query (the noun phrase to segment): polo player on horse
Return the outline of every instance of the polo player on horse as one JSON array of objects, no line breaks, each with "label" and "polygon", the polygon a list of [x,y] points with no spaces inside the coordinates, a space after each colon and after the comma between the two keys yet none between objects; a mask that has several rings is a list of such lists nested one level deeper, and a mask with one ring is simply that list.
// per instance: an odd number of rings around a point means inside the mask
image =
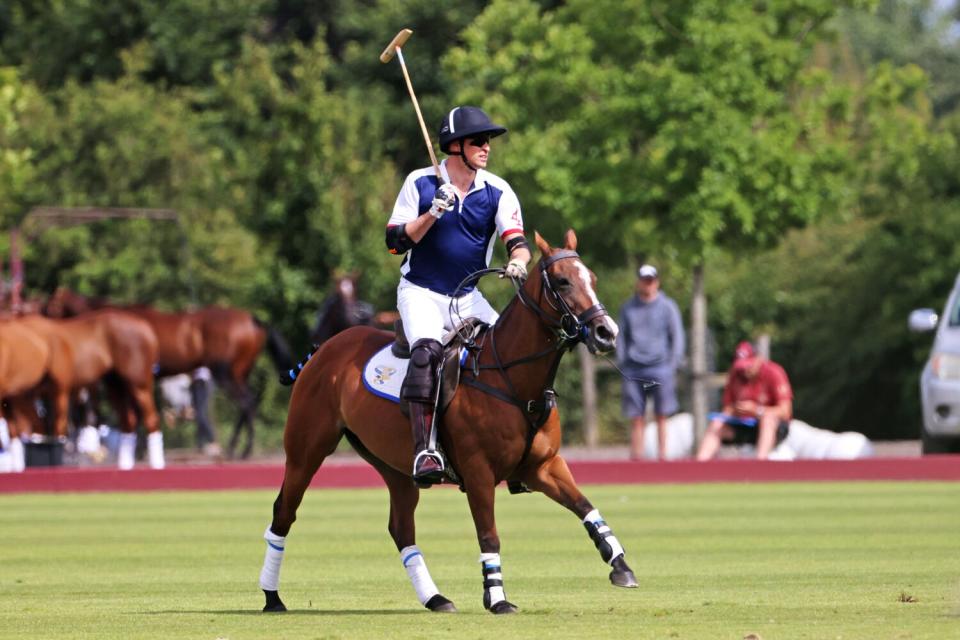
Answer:
[{"label": "polo player on horse", "polygon": [[506,133],[506,128],[493,123],[483,110],[468,105],[451,109],[439,125],[439,148],[449,156],[439,165],[443,183],[430,166],[408,174],[398,196],[386,229],[386,245],[392,254],[405,254],[400,269],[402,275],[397,291],[397,305],[411,350],[410,364],[400,395],[408,402],[415,452],[412,477],[423,487],[440,482],[445,472],[444,460],[435,447],[434,414],[439,382],[438,371],[442,358],[441,338],[457,323],[450,315],[450,302],[455,296],[461,317],[476,317],[492,326],[499,316],[474,285],[457,291],[458,284],[475,271],[488,268],[496,236],[505,243],[509,259],[504,275],[523,281],[531,254],[526,242],[519,201],[509,183],[486,170],[490,152],[490,139]]}]

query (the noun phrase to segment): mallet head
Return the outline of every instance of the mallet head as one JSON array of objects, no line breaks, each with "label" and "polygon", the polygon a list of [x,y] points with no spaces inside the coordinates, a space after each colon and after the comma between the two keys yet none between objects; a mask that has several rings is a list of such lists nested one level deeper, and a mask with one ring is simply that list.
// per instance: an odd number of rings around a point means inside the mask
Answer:
[{"label": "mallet head", "polygon": [[402,47],[412,34],[412,30],[408,29],[402,29],[393,39],[384,50],[381,54],[379,58],[382,63],[387,63],[392,60],[398,48]]}]

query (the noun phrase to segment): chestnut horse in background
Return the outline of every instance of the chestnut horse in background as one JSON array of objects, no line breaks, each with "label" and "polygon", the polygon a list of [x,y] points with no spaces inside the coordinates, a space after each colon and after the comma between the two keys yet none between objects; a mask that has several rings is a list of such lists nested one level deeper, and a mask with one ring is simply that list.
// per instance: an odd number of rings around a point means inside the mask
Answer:
[{"label": "chestnut horse in background", "polygon": [[[141,419],[149,435],[159,431],[159,420],[153,397],[154,367],[158,354],[157,339],[150,324],[137,316],[114,309],[102,309],[70,319],[52,319],[37,315],[23,316],[15,321],[43,338],[50,351],[50,372],[45,382],[51,402],[52,421],[56,437],[65,438],[67,434],[67,412],[71,394],[81,388],[95,386],[103,379],[124,433],[134,433]],[[162,460],[158,460],[154,466],[162,466]]]},{"label": "chestnut horse in background", "polygon": [[41,384],[47,375],[50,362],[50,349],[46,340],[14,319],[1,319],[0,324],[0,401],[4,406],[4,415],[8,419],[9,433],[13,442],[18,435],[32,430],[31,412],[34,416],[31,392]]},{"label": "chestnut horse in background", "polygon": [[[595,294],[595,277],[576,254],[576,235],[569,230],[563,248],[552,248],[536,233],[536,243],[543,255],[495,325],[477,338],[461,371],[461,383],[439,424],[439,441],[467,497],[479,544],[484,582],[484,607],[497,614],[517,611],[504,595],[494,508],[495,486],[502,481],[542,492],[580,517],[603,560],[613,567],[609,577],[614,586],[637,587],[637,582],[624,557],[624,549],[588,499],[580,491],[559,451],[562,427],[551,389],[561,356],[582,340],[593,353],[613,350],[618,330]],[[294,383],[284,435],[286,466],[281,489],[274,504],[272,521],[264,535],[268,544],[259,583],[266,596],[265,611],[285,611],[277,590],[284,546],[304,494],[319,466],[344,437],[382,475],[391,496],[388,528],[422,605],[433,611],[456,611],[454,606],[435,586],[416,542],[414,515],[420,492],[411,477],[413,449],[410,427],[398,404],[367,391],[361,373],[371,357],[395,338],[391,333],[368,327],[353,327],[329,339],[308,363]]]},{"label": "chestnut horse in background", "polygon": [[258,356],[265,346],[279,372],[287,372],[293,365],[289,348],[278,332],[260,321],[247,311],[217,306],[206,307],[193,312],[166,312],[144,305],[119,306],[110,304],[104,299],[87,298],[63,288],[58,288],[46,305],[45,313],[52,316],[67,317],[85,313],[97,305],[121,310],[138,316],[150,323],[158,339],[159,353],[157,377],[163,377],[192,372],[200,366],[208,367],[216,380],[238,407],[239,413],[227,450],[228,456],[233,457],[242,431],[246,431],[247,437],[241,456],[246,459],[252,451],[254,436],[254,420],[259,400],[249,383],[249,377]]}]

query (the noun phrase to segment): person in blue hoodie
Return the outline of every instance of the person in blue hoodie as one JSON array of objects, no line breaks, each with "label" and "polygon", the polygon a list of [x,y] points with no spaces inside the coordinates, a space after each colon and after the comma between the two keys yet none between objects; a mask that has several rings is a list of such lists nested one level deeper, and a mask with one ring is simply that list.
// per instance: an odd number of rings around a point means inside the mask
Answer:
[{"label": "person in blue hoodie", "polygon": [[[650,264],[645,264],[639,268],[635,295],[625,302],[619,312],[619,333],[617,343],[617,363],[626,375],[622,389],[622,408],[625,417],[631,420],[631,459],[643,458],[643,437],[646,426],[646,399],[652,395],[658,431],[658,459],[665,460],[667,448],[667,418],[678,411],[675,378],[677,369],[683,361],[685,350],[685,334],[679,308],[675,301],[661,291],[658,269]],[[644,384],[650,382],[658,383],[654,385]]]}]

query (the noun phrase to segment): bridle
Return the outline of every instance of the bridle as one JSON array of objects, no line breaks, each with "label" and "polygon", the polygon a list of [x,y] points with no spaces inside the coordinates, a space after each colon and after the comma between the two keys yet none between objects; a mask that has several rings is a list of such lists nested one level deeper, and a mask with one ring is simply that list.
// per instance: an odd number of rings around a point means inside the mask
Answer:
[{"label": "bridle", "polygon": [[[606,308],[599,302],[577,315],[549,279],[548,268],[559,260],[579,258],[579,254],[574,250],[562,249],[540,259],[539,266],[541,281],[539,298],[545,301],[550,311],[544,309],[536,298],[528,293],[522,284],[515,281],[517,296],[521,304],[535,314],[544,325],[550,329],[557,339],[555,344],[546,349],[505,363],[501,361],[495,342],[495,331],[491,330],[481,334],[481,344],[487,335],[490,339],[490,350],[494,363],[483,365],[479,364],[479,356],[484,344],[477,345],[472,336],[461,336],[473,359],[473,377],[463,376],[461,382],[520,408],[529,426],[524,454],[525,458],[536,432],[549,416],[552,409],[556,404],[556,394],[553,385],[560,361],[564,352],[572,349],[585,338],[585,326],[595,318],[606,314]],[[541,398],[524,401],[518,398],[515,386],[507,374],[508,369],[515,366],[536,361],[551,355],[555,356],[549,371]],[[506,392],[478,380],[480,370],[497,370],[507,388]],[[502,273],[504,269],[487,269],[471,274],[463,283],[490,273]]]},{"label": "bridle", "polygon": [[517,289],[518,297],[523,304],[537,315],[553,331],[563,346],[570,348],[583,339],[584,328],[592,320],[607,313],[604,305],[599,303],[576,315],[566,301],[556,290],[548,274],[548,268],[554,263],[564,259],[579,258],[579,254],[575,250],[561,249],[542,259],[539,264],[541,275],[541,290],[542,296],[553,311],[559,314],[559,318],[555,318],[541,308],[522,286]]}]

